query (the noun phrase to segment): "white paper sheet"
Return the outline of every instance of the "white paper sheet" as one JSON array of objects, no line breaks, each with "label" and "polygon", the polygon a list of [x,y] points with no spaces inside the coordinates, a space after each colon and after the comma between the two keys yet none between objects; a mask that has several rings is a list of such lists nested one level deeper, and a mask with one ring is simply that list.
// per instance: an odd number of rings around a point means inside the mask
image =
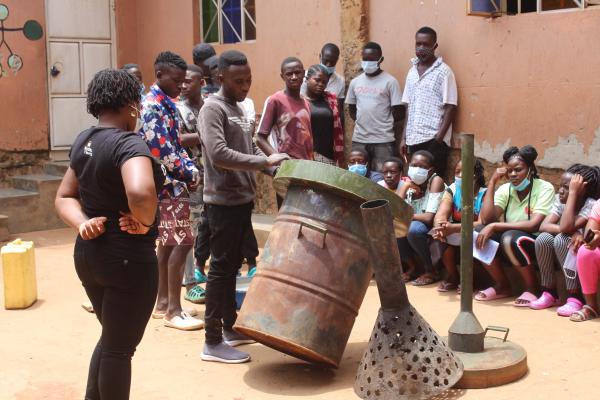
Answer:
[{"label": "white paper sheet", "polygon": [[497,252],[499,245],[499,243],[493,240],[488,239],[485,245],[481,250],[476,247],[476,242],[478,234],[475,230],[473,233],[473,257],[478,260],[488,265],[492,262]]}]

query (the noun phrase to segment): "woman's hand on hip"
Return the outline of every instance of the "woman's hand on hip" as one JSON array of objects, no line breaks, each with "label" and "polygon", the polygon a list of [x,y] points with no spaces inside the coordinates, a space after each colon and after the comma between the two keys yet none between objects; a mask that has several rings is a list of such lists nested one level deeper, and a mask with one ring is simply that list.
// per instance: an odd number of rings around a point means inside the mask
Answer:
[{"label": "woman's hand on hip", "polygon": [[137,235],[144,235],[149,231],[151,227],[144,225],[140,222],[131,214],[122,213],[122,215],[119,219],[119,224],[121,231],[127,232],[128,234]]},{"label": "woman's hand on hip", "polygon": [[100,236],[105,232],[105,228],[104,224],[108,219],[105,217],[96,217],[89,219],[79,225],[78,229],[80,237],[85,240],[89,240],[94,239]]}]

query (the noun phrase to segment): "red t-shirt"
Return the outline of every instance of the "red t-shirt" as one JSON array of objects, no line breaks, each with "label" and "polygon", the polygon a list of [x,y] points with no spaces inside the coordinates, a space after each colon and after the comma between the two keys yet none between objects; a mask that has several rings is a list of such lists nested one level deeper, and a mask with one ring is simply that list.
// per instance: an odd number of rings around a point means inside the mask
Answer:
[{"label": "red t-shirt", "polygon": [[310,106],[305,99],[297,99],[287,95],[284,91],[280,91],[267,98],[260,123],[258,133],[264,136],[269,136],[269,141],[276,151],[283,153],[287,153],[292,159],[298,159],[313,160],[313,143],[311,130],[310,111]]}]

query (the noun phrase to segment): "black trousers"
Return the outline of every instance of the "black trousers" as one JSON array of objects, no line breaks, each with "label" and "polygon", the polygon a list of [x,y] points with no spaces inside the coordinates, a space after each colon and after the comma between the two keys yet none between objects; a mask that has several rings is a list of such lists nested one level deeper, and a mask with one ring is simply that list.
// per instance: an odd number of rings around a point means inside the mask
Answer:
[{"label": "black trousers", "polygon": [[158,267],[153,243],[140,252],[133,248],[129,248],[129,258],[118,256],[111,252],[112,244],[110,237],[102,237],[88,242],[78,238],[75,246],[74,257],[76,271],[94,308],[95,313],[102,326],[102,334],[91,357],[85,400],[109,399],[114,400],[122,400],[129,399],[131,376],[131,359],[142,338],[156,300],[158,283]]},{"label": "black trousers", "polygon": [[[202,211],[201,218],[194,246],[194,256],[196,261],[196,265],[201,266],[205,265],[210,255],[210,231],[206,211]],[[249,228],[245,231],[242,252],[243,257],[246,258],[249,266],[256,266],[257,261],[256,260],[259,254],[258,243],[251,224]]]},{"label": "black trousers", "polygon": [[227,206],[206,204],[210,233],[210,253],[211,257],[210,268],[207,276],[206,295],[205,328],[206,344],[213,345],[222,342],[222,328],[231,329],[235,322],[237,317],[235,298],[236,276],[242,263],[243,257],[242,249],[244,244],[245,231],[252,228],[251,218],[253,202],[237,206]]},{"label": "black trousers", "polygon": [[450,150],[449,146],[444,142],[439,143],[434,139],[425,142],[408,146],[408,152],[410,156],[417,151],[422,150],[426,150],[430,152],[434,157],[434,164],[435,172],[445,180],[446,180],[447,163],[448,157]]}]

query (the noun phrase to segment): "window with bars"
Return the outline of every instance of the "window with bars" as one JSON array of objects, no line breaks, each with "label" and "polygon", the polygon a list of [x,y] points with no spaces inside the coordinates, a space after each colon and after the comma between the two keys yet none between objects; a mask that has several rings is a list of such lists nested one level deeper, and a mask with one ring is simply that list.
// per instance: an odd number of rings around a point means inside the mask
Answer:
[{"label": "window with bars", "polygon": [[202,36],[203,42],[212,43],[234,43],[256,39],[256,31],[255,0],[199,0],[201,4],[200,10],[201,14]]},{"label": "window with bars", "polygon": [[586,0],[467,0],[468,15],[500,16],[502,13],[512,15],[522,13],[553,11],[569,9],[582,9],[586,7],[586,3],[593,4],[593,2]]}]

